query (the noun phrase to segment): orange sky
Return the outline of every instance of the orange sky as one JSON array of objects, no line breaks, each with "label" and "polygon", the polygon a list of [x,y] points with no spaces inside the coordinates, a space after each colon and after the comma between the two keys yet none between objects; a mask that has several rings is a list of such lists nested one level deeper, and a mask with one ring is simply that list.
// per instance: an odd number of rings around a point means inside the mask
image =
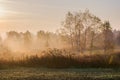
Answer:
[{"label": "orange sky", "polygon": [[89,9],[91,13],[92,13],[101,18],[103,20],[101,21],[108,20],[109,20],[113,28],[120,29],[120,21],[119,23],[120,17],[120,4],[119,6],[120,0],[91,0],[93,1],[87,0],[0,0],[0,33],[12,30],[20,31],[24,31],[29,30],[32,32],[34,32],[38,31],[42,29],[43,30],[47,30],[55,32],[58,29],[62,26],[61,23],[64,19],[65,18],[65,14],[69,11],[74,12],[72,11],[77,11],[81,10],[84,11],[85,9]]}]

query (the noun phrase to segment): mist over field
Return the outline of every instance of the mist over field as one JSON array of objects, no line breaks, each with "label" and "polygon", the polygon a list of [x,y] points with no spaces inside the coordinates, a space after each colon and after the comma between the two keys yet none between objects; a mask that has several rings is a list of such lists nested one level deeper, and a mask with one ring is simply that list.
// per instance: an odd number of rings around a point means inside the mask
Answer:
[{"label": "mist over field", "polygon": [[[17,56],[21,57],[26,55],[28,56],[33,55],[37,55],[35,54],[41,55],[41,53],[39,53],[43,51],[51,48],[52,49],[56,48],[58,49],[62,49],[66,47],[67,47],[68,43],[63,40],[62,39],[60,35],[58,34],[57,34],[50,32],[39,31],[37,34],[38,35],[33,35],[31,32],[27,31],[24,33],[20,32],[22,33],[20,33],[13,31],[9,31],[11,32],[7,32],[6,35],[7,37],[3,39],[1,37],[0,44],[0,51],[1,49],[0,55],[3,55],[0,57],[4,56],[3,57],[8,55],[10,58],[10,56],[12,57],[16,57],[14,56],[19,57]],[[5,58],[7,58],[6,56]]]},{"label": "mist over field", "polygon": [[[28,56],[32,56],[36,55],[40,56],[44,54],[42,53],[45,52],[56,49],[57,50],[70,52],[70,54],[80,55],[81,54],[86,54],[91,55],[96,53],[99,54],[110,54],[116,52],[116,50],[118,50],[120,46],[120,39],[119,41],[120,35],[120,31],[118,30],[113,29],[109,21],[103,21],[98,17],[91,13],[90,12],[89,10],[84,10],[86,11],[73,12],[69,12],[67,13],[65,18],[62,23],[62,27],[57,30],[56,32],[52,32],[41,30],[40,30],[34,34],[33,33],[29,31],[23,32],[12,31],[6,32],[5,37],[1,36],[0,39],[0,51],[1,49],[0,55],[1,55],[0,57],[4,59],[8,59],[12,58],[15,59],[19,59]],[[67,54],[66,52],[65,55]]]},{"label": "mist over field", "polygon": [[119,0],[102,0],[98,1],[94,0],[67,0],[63,1],[53,0],[0,0],[0,80],[120,80],[120,21],[120,13],[120,9]]}]

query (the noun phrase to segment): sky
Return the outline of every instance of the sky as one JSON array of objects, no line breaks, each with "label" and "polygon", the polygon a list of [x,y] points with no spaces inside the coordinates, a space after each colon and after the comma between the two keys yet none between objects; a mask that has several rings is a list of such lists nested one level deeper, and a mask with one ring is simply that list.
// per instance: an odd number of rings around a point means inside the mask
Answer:
[{"label": "sky", "polygon": [[1,33],[9,31],[14,30],[19,32],[28,30],[32,32],[36,32],[40,30],[50,31],[54,32],[61,27],[63,26],[61,25],[62,21],[64,21],[66,13],[69,11],[74,12],[81,11],[79,10],[84,11],[87,9],[89,9],[90,12],[95,15],[102,19],[102,21],[109,20],[111,24],[111,26],[115,29],[120,29],[120,0],[0,0],[0,33]]}]

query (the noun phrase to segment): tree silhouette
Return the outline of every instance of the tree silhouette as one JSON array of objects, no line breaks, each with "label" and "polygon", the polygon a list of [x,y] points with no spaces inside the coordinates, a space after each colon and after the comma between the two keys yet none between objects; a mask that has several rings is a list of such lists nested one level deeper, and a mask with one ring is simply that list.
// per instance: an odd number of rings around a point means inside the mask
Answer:
[{"label": "tree silhouette", "polygon": [[110,25],[109,21],[105,21],[102,28],[103,32],[102,31],[103,35],[103,43],[104,53],[107,53],[111,51],[109,50],[113,50],[114,46],[114,40],[113,39],[114,37],[111,26]]}]

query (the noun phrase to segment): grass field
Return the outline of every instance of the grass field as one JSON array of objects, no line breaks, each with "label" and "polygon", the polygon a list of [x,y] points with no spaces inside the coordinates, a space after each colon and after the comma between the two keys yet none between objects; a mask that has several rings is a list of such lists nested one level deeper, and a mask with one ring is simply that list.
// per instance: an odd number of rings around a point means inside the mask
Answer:
[{"label": "grass field", "polygon": [[1,69],[0,72],[0,80],[120,80],[120,69],[98,69],[100,68],[96,69],[95,68],[93,69],[54,69],[38,68],[16,68],[14,69]]},{"label": "grass field", "polygon": [[63,50],[62,51],[60,50],[55,49],[49,51],[45,54],[42,56],[35,55],[33,56],[24,57],[23,59],[17,60],[11,59],[5,60],[1,58],[0,61],[0,80],[120,80],[120,52],[118,52],[107,54],[98,53],[92,54],[82,54],[78,55],[78,54],[75,55]]}]

